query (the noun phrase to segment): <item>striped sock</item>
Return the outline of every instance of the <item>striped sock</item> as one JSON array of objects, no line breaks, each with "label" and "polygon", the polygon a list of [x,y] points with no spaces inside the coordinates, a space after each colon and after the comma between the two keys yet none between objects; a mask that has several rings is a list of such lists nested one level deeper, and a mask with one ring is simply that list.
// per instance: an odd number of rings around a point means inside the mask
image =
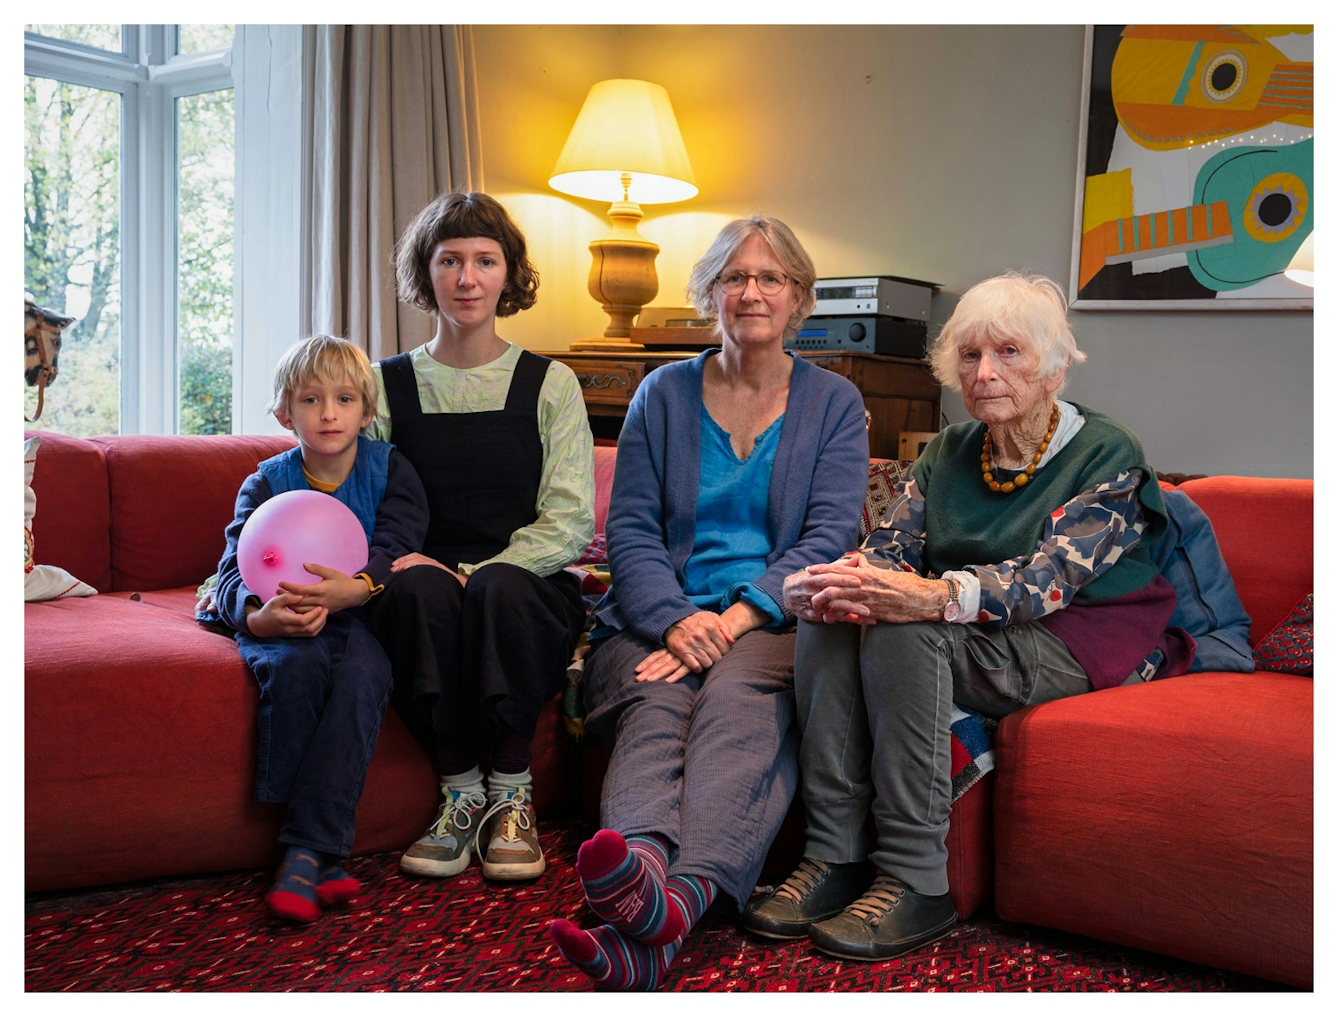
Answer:
[{"label": "striped sock", "polygon": [[564,919],[558,919],[549,926],[550,936],[564,957],[603,988],[618,991],[636,990],[645,991],[657,989],[664,982],[669,966],[679,950],[681,939],[654,948],[626,936],[608,924],[592,930],[584,930]]},{"label": "striped sock", "polygon": [[665,893],[669,900],[670,911],[678,914],[682,930],[681,936],[685,937],[692,930],[718,894],[718,888],[711,880],[695,875],[675,875],[667,878],[665,885]]},{"label": "striped sock", "polygon": [[602,829],[579,848],[576,866],[590,909],[613,928],[652,947],[659,947],[678,939],[682,930],[679,913],[670,907],[663,890],[667,863],[667,848],[663,841],[651,835],[636,835],[626,840],[617,831]]}]

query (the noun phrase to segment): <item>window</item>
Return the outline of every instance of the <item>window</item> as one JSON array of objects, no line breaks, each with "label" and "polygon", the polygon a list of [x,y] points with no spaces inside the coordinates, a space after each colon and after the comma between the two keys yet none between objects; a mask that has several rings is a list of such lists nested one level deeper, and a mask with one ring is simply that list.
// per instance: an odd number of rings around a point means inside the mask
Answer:
[{"label": "window", "polygon": [[[230,51],[233,25],[27,25],[25,37],[25,289],[43,306],[78,319],[64,333],[57,380],[47,389],[40,427],[81,436],[111,432],[228,433],[233,429],[233,197],[235,130]],[[31,414],[37,396],[30,388],[25,408]]]}]

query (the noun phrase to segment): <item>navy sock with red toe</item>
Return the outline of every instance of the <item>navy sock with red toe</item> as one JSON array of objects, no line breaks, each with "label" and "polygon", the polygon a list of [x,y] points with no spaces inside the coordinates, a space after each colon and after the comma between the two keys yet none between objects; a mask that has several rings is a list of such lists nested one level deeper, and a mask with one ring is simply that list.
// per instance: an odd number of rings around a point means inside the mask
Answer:
[{"label": "navy sock with red toe", "polygon": [[316,889],[316,902],[324,908],[346,904],[360,894],[362,888],[360,883],[346,872],[338,861],[330,861],[320,869]]},{"label": "navy sock with red toe", "polygon": [[275,885],[265,897],[266,904],[274,914],[287,920],[305,923],[314,921],[320,914],[320,908],[317,902],[317,882],[323,860],[319,853],[310,848],[294,845],[288,847],[276,878]]}]

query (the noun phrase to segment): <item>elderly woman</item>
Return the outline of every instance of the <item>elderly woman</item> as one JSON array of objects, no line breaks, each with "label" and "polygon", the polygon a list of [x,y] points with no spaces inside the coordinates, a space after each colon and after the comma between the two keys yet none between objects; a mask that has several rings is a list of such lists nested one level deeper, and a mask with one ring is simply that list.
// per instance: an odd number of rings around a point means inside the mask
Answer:
[{"label": "elderly woman", "polygon": [[[825,953],[858,960],[895,957],[946,934],[958,920],[948,893],[946,839],[951,798],[948,718],[954,701],[992,717],[1070,695],[1180,673],[1188,663],[1185,645],[1165,630],[1175,607],[1174,591],[1148,558],[1147,547],[1167,524],[1160,488],[1134,433],[1093,409],[1059,400],[1069,366],[1086,359],[1074,342],[1061,289],[1048,279],[1010,274],[981,282],[965,294],[929,352],[936,377],[961,395],[973,421],[949,426],[931,442],[897,490],[886,519],[854,557],[809,567],[786,581],[786,608],[801,619],[797,641],[796,682],[807,834],[805,858],[789,879],[745,914],[745,927],[772,938],[808,938]],[[866,825],[871,811],[877,839],[871,844]]]},{"label": "elderly woman", "polygon": [[550,932],[564,956],[605,988],[657,988],[685,936],[718,894],[729,898],[735,913],[748,898],[798,783],[793,688],[794,614],[784,606],[784,579],[808,562],[830,559],[854,546],[867,472],[868,448],[861,397],[851,383],[785,352],[783,344],[814,306],[814,264],[785,223],[761,215],[729,222],[693,269],[688,292],[699,312],[715,318],[722,347],[654,371],[635,393],[621,434],[607,529],[613,588],[597,612],[596,644],[585,672],[586,726],[612,749],[600,807],[604,828],[580,848],[576,865],[590,908],[606,925],[587,931],[561,919]]}]

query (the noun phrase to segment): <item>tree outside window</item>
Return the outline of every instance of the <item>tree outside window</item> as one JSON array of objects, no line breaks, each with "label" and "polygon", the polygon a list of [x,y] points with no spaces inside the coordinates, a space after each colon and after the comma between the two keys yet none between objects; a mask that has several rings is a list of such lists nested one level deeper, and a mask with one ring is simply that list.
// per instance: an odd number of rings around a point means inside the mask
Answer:
[{"label": "tree outside window", "polygon": [[[41,306],[78,319],[64,331],[57,379],[48,387],[39,427],[78,436],[141,430],[171,430],[191,434],[228,433],[232,430],[234,106],[227,56],[234,26],[27,25],[25,43],[25,288]],[[165,120],[143,112],[161,103],[176,114]],[[25,415],[35,411],[36,390],[26,389]],[[153,74],[134,55],[151,54]],[[191,57],[170,55],[180,45]]]}]

